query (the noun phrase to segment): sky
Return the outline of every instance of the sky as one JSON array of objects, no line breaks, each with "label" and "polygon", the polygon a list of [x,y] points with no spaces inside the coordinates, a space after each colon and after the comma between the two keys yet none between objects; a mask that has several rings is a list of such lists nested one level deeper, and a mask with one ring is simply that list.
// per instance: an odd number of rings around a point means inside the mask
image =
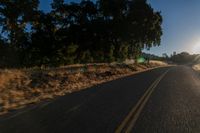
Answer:
[{"label": "sky", "polygon": [[[161,54],[166,53],[169,55],[173,53],[174,51],[178,53],[184,51],[185,51],[189,52],[193,54],[196,53],[200,53],[200,4],[200,0],[148,0],[148,2],[155,10],[156,11],[161,11],[161,15],[163,16],[163,22],[162,26],[163,30],[163,34],[161,42],[161,45],[158,47],[154,47],[149,50],[143,50],[148,53],[152,53],[158,55],[163,55]],[[40,0],[40,9],[45,10],[43,11],[47,12],[51,9],[50,4],[53,0]],[[72,1],[76,2],[80,0],[66,0],[69,1],[67,2]]]}]

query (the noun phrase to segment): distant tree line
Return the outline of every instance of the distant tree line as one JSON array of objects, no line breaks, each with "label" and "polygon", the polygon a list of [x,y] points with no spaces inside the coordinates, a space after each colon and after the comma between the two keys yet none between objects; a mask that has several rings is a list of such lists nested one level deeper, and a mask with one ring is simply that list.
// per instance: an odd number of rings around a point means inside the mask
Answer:
[{"label": "distant tree line", "polygon": [[50,12],[46,13],[38,9],[39,0],[2,0],[0,3],[0,28],[1,32],[0,37],[0,67],[24,67],[39,66],[43,65],[48,66],[56,66],[77,63],[100,62],[105,62],[122,61],[128,58],[135,58],[141,54],[142,49],[147,48],[147,49],[160,44],[162,32],[162,17],[160,12],[154,11],[152,7],[148,4],[146,0],[98,0],[94,2],[89,0],[83,0],[79,3],[67,3],[63,0],[53,0],[51,5],[52,9]]},{"label": "distant tree line", "polygon": [[182,53],[175,54],[170,57],[169,60],[175,62],[173,63],[182,64],[190,64],[199,63],[200,61],[200,55],[198,54],[190,54],[187,52],[180,52]]}]

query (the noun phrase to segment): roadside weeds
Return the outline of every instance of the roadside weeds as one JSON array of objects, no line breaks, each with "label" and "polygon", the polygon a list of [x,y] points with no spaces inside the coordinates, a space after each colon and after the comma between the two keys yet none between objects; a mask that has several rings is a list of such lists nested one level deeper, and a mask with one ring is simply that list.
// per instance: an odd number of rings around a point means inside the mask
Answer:
[{"label": "roadside weeds", "polygon": [[168,65],[166,63],[158,62],[150,62],[150,64],[126,65],[128,64],[108,64],[96,65],[96,64],[77,66],[79,67],[72,67],[74,66],[52,69],[27,69],[29,70],[23,69],[0,70],[0,116],[14,110],[24,107],[31,104],[38,103],[44,100],[50,99],[70,93],[91,87],[95,85],[110,81],[127,76],[159,67],[164,67]]}]

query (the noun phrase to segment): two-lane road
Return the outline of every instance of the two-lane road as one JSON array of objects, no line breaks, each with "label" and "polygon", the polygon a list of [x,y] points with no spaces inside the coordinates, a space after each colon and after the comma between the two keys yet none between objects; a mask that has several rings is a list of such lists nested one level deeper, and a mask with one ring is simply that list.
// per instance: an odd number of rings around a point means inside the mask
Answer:
[{"label": "two-lane road", "polygon": [[25,109],[18,113],[7,116],[0,117],[0,133],[80,133],[107,133],[117,132],[152,133],[200,133],[200,84],[197,73],[193,71],[190,67],[184,66],[176,66],[172,67],[160,68],[130,76],[106,83],[78,92],[66,95],[47,104],[41,104],[31,109]]}]

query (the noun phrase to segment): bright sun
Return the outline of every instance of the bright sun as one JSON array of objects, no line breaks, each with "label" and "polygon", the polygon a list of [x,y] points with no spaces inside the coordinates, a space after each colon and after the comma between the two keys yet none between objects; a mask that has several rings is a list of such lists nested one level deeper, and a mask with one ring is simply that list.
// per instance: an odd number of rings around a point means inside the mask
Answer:
[{"label": "bright sun", "polygon": [[197,44],[196,42],[194,46],[193,47],[193,51],[192,49],[193,53],[198,54],[200,54],[200,39],[198,42],[197,40]]}]

